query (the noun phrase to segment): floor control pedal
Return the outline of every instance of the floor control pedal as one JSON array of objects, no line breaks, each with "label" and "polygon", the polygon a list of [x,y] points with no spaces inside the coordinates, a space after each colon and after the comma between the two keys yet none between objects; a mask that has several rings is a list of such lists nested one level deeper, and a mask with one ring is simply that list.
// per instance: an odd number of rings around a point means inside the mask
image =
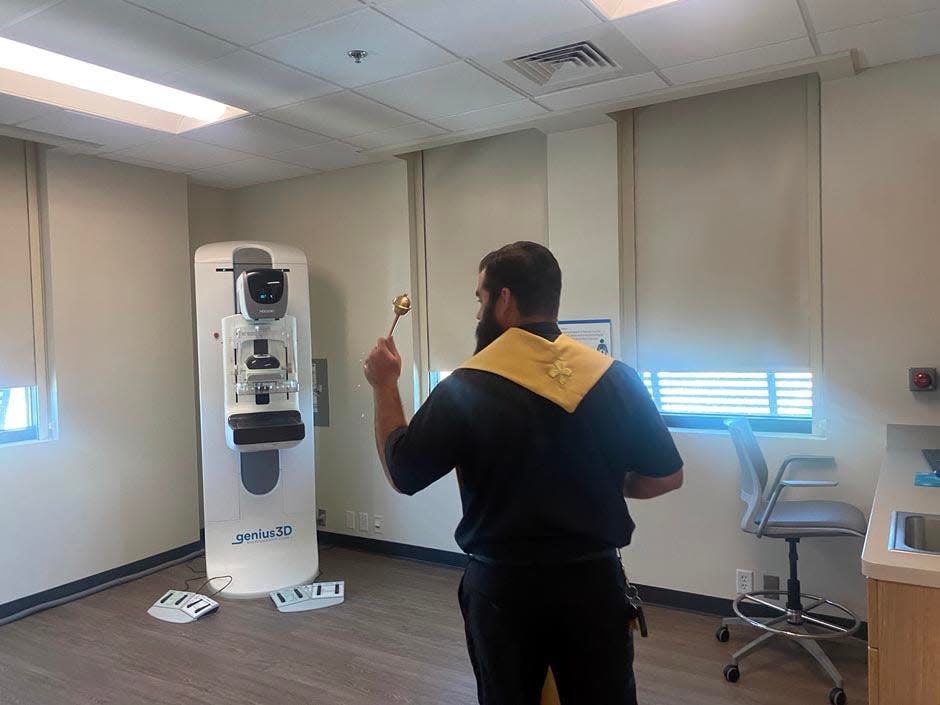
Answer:
[{"label": "floor control pedal", "polygon": [[195,621],[215,612],[219,609],[219,603],[212,599],[197,593],[187,591],[169,590],[148,609],[148,614],[158,619],[173,623],[187,623]]},{"label": "floor control pedal", "polygon": [[345,581],[334,581],[295,586],[271,592],[270,596],[275,605],[280,612],[296,612],[326,608],[343,603],[345,594]]}]

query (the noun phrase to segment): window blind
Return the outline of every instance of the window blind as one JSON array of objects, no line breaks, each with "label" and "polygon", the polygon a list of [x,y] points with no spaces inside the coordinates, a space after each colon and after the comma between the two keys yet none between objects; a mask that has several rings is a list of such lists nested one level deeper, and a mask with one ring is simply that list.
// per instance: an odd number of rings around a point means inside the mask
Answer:
[{"label": "window blind", "polygon": [[815,78],[801,77],[637,109],[634,139],[636,251],[637,352],[639,369],[693,372],[809,370],[811,366],[812,291],[811,211],[818,198],[818,172],[812,173],[818,159],[818,88]]},{"label": "window blind", "polygon": [[547,156],[545,134],[533,129],[424,151],[424,190],[429,366],[432,371],[451,371],[473,354],[477,305],[474,297],[480,260],[489,252],[505,244],[521,240],[547,243]]},{"label": "window blind", "polygon": [[21,141],[0,137],[0,303],[0,388],[29,387],[36,385],[33,314],[31,278],[29,227],[26,176],[26,145]]}]

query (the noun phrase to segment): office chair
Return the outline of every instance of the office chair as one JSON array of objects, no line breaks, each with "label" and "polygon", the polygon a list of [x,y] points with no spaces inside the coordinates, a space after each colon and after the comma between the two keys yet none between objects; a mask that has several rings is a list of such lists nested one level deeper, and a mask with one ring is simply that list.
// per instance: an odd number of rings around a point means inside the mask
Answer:
[{"label": "office chair", "polygon": [[[793,455],[785,457],[767,497],[767,465],[747,419],[725,420],[734,443],[741,470],[741,498],[747,504],[740,528],[761,538],[784,539],[789,545],[790,574],[786,591],[758,591],[737,595],[732,606],[737,617],[723,619],[715,635],[719,641],[726,642],[730,639],[729,625],[749,625],[765,632],[733,654],[731,662],[724,669],[724,677],[730,682],[737,682],[740,676],[739,661],[774,637],[784,637],[796,641],[819,663],[835,683],[828,696],[832,705],[845,705],[846,697],[842,676],[820,646],[818,641],[850,637],[860,629],[861,620],[848,608],[826,598],[802,593],[799,579],[797,546],[802,538],[829,537],[865,537],[866,521],[861,511],[850,504],[832,501],[779,501],[785,489],[795,487],[813,488],[834,487],[839,483],[832,481],[783,479],[787,470],[792,463],[834,464],[835,459],[828,456]],[[815,615],[812,610],[827,606],[845,614],[852,623],[848,627],[837,624],[830,617]],[[742,608],[744,604],[755,605],[770,611],[772,617],[755,617],[747,615]],[[781,595],[786,595],[786,607],[781,606],[767,599],[779,599]]]}]

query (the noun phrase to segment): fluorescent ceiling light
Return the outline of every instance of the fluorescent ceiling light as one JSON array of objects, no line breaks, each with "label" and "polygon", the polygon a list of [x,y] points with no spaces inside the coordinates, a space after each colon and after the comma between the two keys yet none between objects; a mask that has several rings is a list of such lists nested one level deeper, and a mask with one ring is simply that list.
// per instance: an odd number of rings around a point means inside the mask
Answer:
[{"label": "fluorescent ceiling light", "polygon": [[616,19],[628,16],[654,8],[670,4],[679,0],[591,0],[595,6],[605,14],[610,19]]},{"label": "fluorescent ceiling light", "polygon": [[110,119],[176,134],[246,114],[246,111],[206,98],[12,40],[0,38],[0,92]]}]

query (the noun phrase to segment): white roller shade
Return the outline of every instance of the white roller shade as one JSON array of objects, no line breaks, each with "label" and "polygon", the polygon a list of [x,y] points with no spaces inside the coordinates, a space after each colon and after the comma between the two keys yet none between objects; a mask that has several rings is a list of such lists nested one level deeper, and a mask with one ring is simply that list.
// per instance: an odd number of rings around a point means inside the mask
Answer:
[{"label": "white roller shade", "polygon": [[424,154],[425,214],[429,367],[434,371],[452,370],[473,354],[477,306],[474,296],[480,260],[489,252],[503,245],[520,240],[547,243],[547,159],[545,135],[534,129],[510,134],[428,150]]},{"label": "white roller shade", "polygon": [[32,291],[31,282],[29,227],[27,197],[25,144],[20,141],[0,137],[0,303],[0,387],[16,387],[36,385]]},{"label": "white roller shade", "polygon": [[807,370],[811,361],[811,265],[810,212],[818,197],[818,176],[811,167],[818,163],[818,101],[808,93],[819,89],[815,79],[797,78],[652,106],[635,111],[635,145],[636,276],[638,365],[643,370],[707,371]]}]

